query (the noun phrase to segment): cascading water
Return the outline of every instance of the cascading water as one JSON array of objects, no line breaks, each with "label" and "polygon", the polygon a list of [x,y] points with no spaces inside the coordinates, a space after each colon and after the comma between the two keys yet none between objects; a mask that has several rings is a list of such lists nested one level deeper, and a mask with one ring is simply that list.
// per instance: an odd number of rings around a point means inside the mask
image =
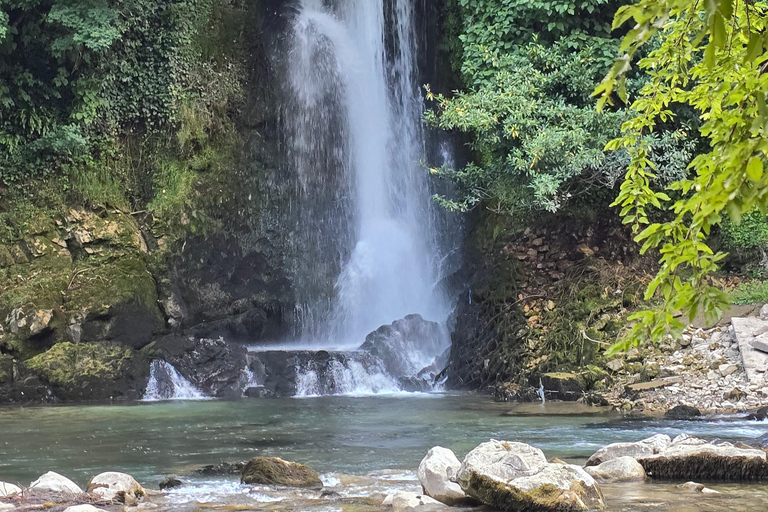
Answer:
[{"label": "cascading water", "polygon": [[[417,66],[418,49],[413,0],[300,0],[293,24],[293,33],[287,59],[289,90],[285,111],[289,167],[296,176],[296,230],[292,235],[296,250],[294,276],[303,345],[355,351],[371,331],[415,312],[432,321],[445,322],[451,305],[438,283],[444,277],[441,266],[446,252],[441,248],[437,218],[424,165],[425,136],[421,121],[423,109]],[[439,340],[424,340],[435,358],[450,344],[446,331],[441,329]],[[346,367],[347,381],[337,389],[355,387],[350,382],[363,380],[354,368]],[[312,388],[314,370],[307,368],[299,387]],[[416,350],[413,355],[423,361],[424,350]]]},{"label": "cascading water", "polygon": [[176,369],[166,361],[160,360],[156,360],[151,363],[150,376],[143,400],[146,401],[169,400],[198,400],[207,398],[204,394],[194,387],[195,386],[178,373]]}]

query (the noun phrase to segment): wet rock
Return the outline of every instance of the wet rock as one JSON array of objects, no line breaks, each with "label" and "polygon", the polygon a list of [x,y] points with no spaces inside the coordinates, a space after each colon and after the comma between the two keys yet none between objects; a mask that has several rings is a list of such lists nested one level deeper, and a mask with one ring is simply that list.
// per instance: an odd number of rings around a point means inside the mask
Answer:
[{"label": "wet rock", "polygon": [[[388,374],[396,378],[417,376],[423,369],[434,364],[435,360],[435,354],[442,354],[450,342],[450,337],[445,327],[435,322],[428,321],[416,314],[412,314],[389,325],[384,325],[367,335],[365,342],[358,348],[381,359],[386,369]],[[442,368],[436,368],[435,374],[440,372]],[[443,368],[447,363],[447,358],[442,364]]]},{"label": "wet rock", "polygon": [[6,497],[14,495],[22,492],[22,489],[16,485],[4,482],[0,482],[0,497]]},{"label": "wet rock", "polygon": [[254,386],[244,389],[243,395],[250,398],[258,398],[273,397],[274,393],[272,392],[264,386]]},{"label": "wet rock", "polygon": [[768,479],[768,462],[765,451],[754,449],[740,449],[729,443],[712,444],[698,438],[680,435],[672,443],[657,454],[639,457],[638,461],[644,468],[648,476],[659,479],[682,480],[734,481],[760,481]]},{"label": "wet rock", "polygon": [[241,482],[247,484],[280,485],[294,487],[300,487],[321,488],[323,485],[316,471],[304,465],[286,461],[276,457],[256,457],[246,464],[241,474]]},{"label": "wet rock", "polygon": [[634,458],[627,456],[623,456],[602,463],[596,466],[587,466],[584,470],[600,483],[606,483],[636,481],[642,481],[646,479],[646,473],[642,466]]},{"label": "wet rock", "polygon": [[584,394],[585,384],[583,376],[567,373],[555,373],[546,373],[541,375],[539,379],[532,379],[530,384],[536,387],[540,381],[545,391],[546,398],[559,400],[572,401],[578,400]]},{"label": "wet rock", "polygon": [[175,488],[180,487],[184,484],[176,475],[171,475],[164,478],[159,484],[159,489],[162,490]]},{"label": "wet rock", "polygon": [[83,490],[72,481],[65,477],[55,472],[49,471],[41,476],[30,484],[29,489],[33,493],[38,491],[47,492],[78,494],[82,494]]},{"label": "wet rock", "polygon": [[246,384],[244,370],[248,363],[247,348],[239,343],[230,343],[222,339],[211,339],[177,335],[169,335],[155,341],[143,349],[142,353],[148,357],[162,359],[168,362],[184,377],[207,396],[220,397],[239,398]]},{"label": "wet rock", "polygon": [[242,473],[243,470],[247,463],[245,460],[241,462],[223,462],[213,465],[207,465],[195,470],[194,473],[203,476],[214,476],[233,475]]},{"label": "wet rock", "polygon": [[768,418],[768,405],[755,410],[749,413],[746,418],[748,420],[753,420],[762,421]]},{"label": "wet rock", "polygon": [[701,417],[701,412],[698,408],[690,406],[684,405],[677,405],[667,411],[664,415],[664,419],[679,420],[687,420]]},{"label": "wet rock", "polygon": [[650,456],[659,453],[671,444],[672,440],[668,435],[662,434],[658,434],[649,438],[636,442],[632,442],[612,443],[600,449],[588,459],[586,466],[596,466],[610,460],[616,459],[620,457],[628,456],[637,459],[646,456]]},{"label": "wet rock", "polygon": [[467,455],[462,463],[457,476],[457,481],[466,494],[479,500],[485,504],[504,511],[532,510],[539,511],[577,511],[604,508],[604,498],[594,479],[581,468],[574,465],[548,463],[542,451],[523,443],[497,441],[493,440],[478,446]]},{"label": "wet rock", "polygon": [[452,451],[446,448],[438,446],[431,448],[419,465],[417,473],[419,481],[425,494],[447,505],[455,505],[467,502],[467,496],[458,484],[453,480],[458,473],[461,464]]},{"label": "wet rock", "polygon": [[720,494],[720,492],[710,488],[705,487],[699,491],[703,494]]},{"label": "wet rock", "polygon": [[136,480],[130,475],[118,472],[105,472],[92,477],[88,484],[87,492],[94,496],[107,500],[113,501],[126,504],[134,504],[146,494],[144,490]]},{"label": "wet rock", "polygon": [[684,483],[677,486],[679,488],[688,491],[696,492],[700,492],[706,486],[696,482],[691,481]]}]

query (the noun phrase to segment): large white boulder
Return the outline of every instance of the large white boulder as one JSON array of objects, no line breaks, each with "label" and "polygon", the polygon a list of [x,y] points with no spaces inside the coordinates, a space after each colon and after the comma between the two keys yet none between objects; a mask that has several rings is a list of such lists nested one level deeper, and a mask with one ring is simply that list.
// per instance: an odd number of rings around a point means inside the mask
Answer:
[{"label": "large white boulder", "polygon": [[454,480],[460,468],[461,463],[450,449],[438,446],[431,448],[419,465],[417,473],[419,481],[425,494],[447,505],[456,505],[466,502],[468,498],[462,489]]},{"label": "large white boulder", "polygon": [[49,471],[41,476],[30,484],[29,489],[33,492],[39,491],[76,494],[80,494],[84,492],[79,486],[69,479],[55,472]]},{"label": "large white boulder", "polygon": [[6,497],[11,496],[15,494],[20,494],[22,491],[22,489],[16,485],[0,481],[0,497]]},{"label": "large white boulder", "polygon": [[627,456],[637,459],[659,453],[670,445],[672,441],[668,435],[662,434],[658,434],[649,438],[636,442],[626,442],[610,444],[600,449],[588,459],[586,466],[595,466],[616,458]]},{"label": "large white boulder", "polygon": [[492,507],[505,511],[534,510],[539,512],[552,511],[565,512],[580,511],[604,508],[604,498],[595,480],[579,466],[559,463],[549,463],[541,450],[523,443],[491,440],[478,446],[467,455],[461,465],[457,477],[457,481],[466,494]]},{"label": "large white boulder", "polygon": [[602,463],[596,466],[587,466],[584,470],[600,483],[606,483],[636,481],[642,481],[646,479],[646,473],[642,465],[633,458],[628,456],[623,456]]},{"label": "large white boulder", "polygon": [[122,503],[134,503],[139,499],[145,495],[145,491],[135,479],[130,475],[118,472],[106,472],[95,476],[88,482],[87,492],[97,497],[108,500],[115,501]]}]

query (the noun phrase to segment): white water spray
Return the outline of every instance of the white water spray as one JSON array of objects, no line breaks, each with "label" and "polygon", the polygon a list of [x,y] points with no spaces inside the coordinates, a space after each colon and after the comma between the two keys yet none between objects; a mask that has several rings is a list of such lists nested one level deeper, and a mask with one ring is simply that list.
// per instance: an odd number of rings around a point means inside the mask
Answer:
[{"label": "white water spray", "polygon": [[143,400],[147,401],[170,400],[199,400],[207,398],[204,394],[194,387],[194,385],[178,373],[176,369],[166,361],[160,360],[154,360],[151,366],[150,377]]}]

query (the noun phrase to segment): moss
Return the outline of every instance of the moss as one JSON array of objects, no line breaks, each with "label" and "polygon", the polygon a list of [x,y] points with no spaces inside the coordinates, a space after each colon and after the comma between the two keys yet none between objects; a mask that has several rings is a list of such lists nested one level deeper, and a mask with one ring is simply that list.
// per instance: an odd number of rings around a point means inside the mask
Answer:
[{"label": "moss", "polygon": [[287,461],[274,457],[256,457],[247,463],[242,472],[241,477],[242,483],[251,484],[280,485],[299,487],[322,487],[322,483],[316,471],[304,465]]},{"label": "moss", "polygon": [[55,389],[58,396],[63,399],[104,399],[118,397],[135,398],[140,396],[149,374],[149,364],[140,354],[125,346],[96,343],[86,343],[78,344],[63,342],[55,345],[45,352],[34,357],[26,362],[27,367]]}]

